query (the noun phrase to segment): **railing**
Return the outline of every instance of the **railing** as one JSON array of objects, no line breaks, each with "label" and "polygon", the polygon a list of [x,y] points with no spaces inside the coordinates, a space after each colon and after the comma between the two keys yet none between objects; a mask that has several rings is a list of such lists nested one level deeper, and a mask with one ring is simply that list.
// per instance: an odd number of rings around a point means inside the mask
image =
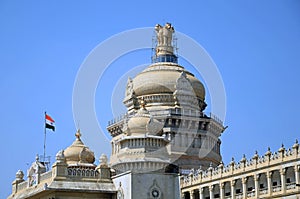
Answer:
[{"label": "railing", "polygon": [[263,195],[268,193],[268,188],[261,188],[259,191],[260,195]]},{"label": "railing", "polygon": [[[206,115],[202,112],[197,110],[187,109],[178,108],[174,109],[169,109],[156,111],[151,113],[152,116],[164,116],[179,115],[183,116],[200,117],[206,117]],[[108,126],[115,124],[129,117],[134,114],[129,115],[126,113],[125,113],[109,121],[108,122]],[[217,116],[212,113],[209,113],[209,117],[218,123],[222,125],[223,125],[223,121],[217,117]]]},{"label": "railing", "polygon": [[247,197],[254,197],[255,195],[255,190],[251,190],[253,191],[247,191]]},{"label": "railing", "polygon": [[236,199],[242,199],[243,197],[243,193],[239,193],[235,195],[236,197]]},{"label": "railing", "polygon": [[281,191],[281,185],[276,185],[278,186],[273,186],[272,188],[273,192],[277,192]]},{"label": "railing", "polygon": [[297,188],[296,187],[296,183],[294,182],[290,183],[286,183],[286,189],[288,190]]},{"label": "railing", "polygon": [[128,118],[128,114],[126,113],[127,114],[123,114],[113,119],[108,121],[108,126],[112,125],[121,121],[125,119],[126,118]]},{"label": "railing", "polygon": [[98,177],[98,172],[93,169],[87,168],[68,168],[68,176],[77,177],[85,177],[94,178]]},{"label": "railing", "polygon": [[212,113],[210,113],[210,118],[211,118],[217,122],[218,123],[222,125],[223,125],[223,121],[215,115]]}]

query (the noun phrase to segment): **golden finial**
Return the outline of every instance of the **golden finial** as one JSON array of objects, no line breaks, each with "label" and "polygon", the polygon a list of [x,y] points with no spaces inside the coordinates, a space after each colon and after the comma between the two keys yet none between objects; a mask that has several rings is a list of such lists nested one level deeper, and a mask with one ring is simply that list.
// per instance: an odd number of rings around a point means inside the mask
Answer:
[{"label": "golden finial", "polygon": [[75,134],[76,137],[79,141],[81,136],[80,130],[79,128]]}]

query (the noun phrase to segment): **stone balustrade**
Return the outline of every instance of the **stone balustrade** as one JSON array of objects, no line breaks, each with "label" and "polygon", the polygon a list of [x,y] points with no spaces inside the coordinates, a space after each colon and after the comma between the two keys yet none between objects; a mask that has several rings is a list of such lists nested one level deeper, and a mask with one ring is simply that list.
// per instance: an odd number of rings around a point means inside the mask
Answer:
[{"label": "stone balustrade", "polygon": [[265,155],[260,156],[256,153],[251,159],[247,159],[244,157],[238,163],[234,159],[227,165],[221,164],[215,168],[210,167],[206,170],[199,169],[191,170],[189,174],[181,176],[181,190],[183,198],[198,198],[202,199],[207,198],[258,198],[262,196],[283,196],[286,194],[296,193],[300,194],[300,175],[299,177],[300,160],[298,140],[291,149],[285,149],[283,145],[277,152],[271,152],[269,148]]}]

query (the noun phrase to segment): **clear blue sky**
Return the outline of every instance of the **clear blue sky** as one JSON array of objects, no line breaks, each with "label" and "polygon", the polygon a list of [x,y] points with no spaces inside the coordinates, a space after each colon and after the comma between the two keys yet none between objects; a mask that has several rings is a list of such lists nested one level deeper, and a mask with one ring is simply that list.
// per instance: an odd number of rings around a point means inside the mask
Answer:
[{"label": "clear blue sky", "polygon": [[[299,90],[300,80],[300,1],[295,0],[237,1],[192,1],[185,2],[167,1],[59,1],[29,1],[1,0],[0,5],[0,86],[1,96],[0,100],[1,156],[0,168],[2,172],[0,183],[0,198],[4,198],[11,193],[11,184],[18,169],[22,169],[25,173],[37,153],[43,154],[43,130],[45,109],[56,121],[57,132],[47,131],[47,154],[53,157],[52,162],[57,151],[65,148],[73,142],[76,129],[72,111],[72,95],[74,82],[80,66],[87,55],[101,42],[113,35],[134,28],[151,27],[158,23],[171,22],[177,30],[193,38],[205,48],[218,67],[224,82],[227,98],[227,113],[225,123],[229,127],[222,136],[222,153],[224,162],[228,163],[233,155],[239,161],[244,153],[249,159],[256,149],[262,155],[270,145],[272,151],[276,151],[283,142],[288,148],[293,144],[296,138],[300,139],[300,105],[300,94]],[[111,101],[112,89],[122,74],[138,65],[149,63],[151,52],[144,51],[131,54],[117,61],[100,82],[96,95],[96,113],[100,124],[104,130],[108,120],[112,119]],[[110,150],[104,146],[102,151],[94,151],[98,157],[103,152],[109,154]],[[111,78],[115,73],[117,78]],[[82,128],[83,134],[88,135]]]}]

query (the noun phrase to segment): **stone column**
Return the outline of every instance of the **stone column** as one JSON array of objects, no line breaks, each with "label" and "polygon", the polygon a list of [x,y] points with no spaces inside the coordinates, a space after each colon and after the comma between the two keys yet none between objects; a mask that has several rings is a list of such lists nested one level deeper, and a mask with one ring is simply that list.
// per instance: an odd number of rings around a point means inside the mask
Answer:
[{"label": "stone column", "polygon": [[185,198],[186,192],[182,192],[181,195],[181,199],[185,199],[186,197]]},{"label": "stone column", "polygon": [[210,199],[214,199],[214,194],[213,189],[214,191],[214,185],[210,185],[212,186],[209,186],[209,191]]},{"label": "stone column", "polygon": [[190,143],[190,138],[189,134],[186,133],[184,137],[185,137],[185,143],[184,147],[188,147]]},{"label": "stone column", "polygon": [[177,137],[178,137],[177,141],[177,145],[180,147],[182,147],[182,134],[179,132],[177,132]]},{"label": "stone column", "polygon": [[188,193],[190,193],[190,199],[195,199],[194,195],[195,191],[193,190],[192,190]]},{"label": "stone column", "polygon": [[220,184],[220,199],[225,199],[225,183],[223,182],[221,183]]},{"label": "stone column", "polygon": [[255,198],[259,198],[259,181],[260,175],[259,174],[255,174],[254,176],[255,190]]},{"label": "stone column", "polygon": [[[300,183],[299,169],[300,167],[299,165],[295,165],[294,167],[295,177],[295,181],[296,185],[299,185]],[[300,188],[299,186],[298,186],[295,187],[298,189]]]},{"label": "stone column", "polygon": [[272,194],[273,189],[272,186],[272,171],[266,173],[267,179],[268,193],[270,197]]},{"label": "stone column", "polygon": [[281,181],[281,192],[284,193],[286,192],[286,170],[287,169],[284,168],[280,169]]},{"label": "stone column", "polygon": [[247,177],[243,177],[242,180],[242,184],[243,194],[243,198],[246,199],[247,197]]},{"label": "stone column", "polygon": [[233,199],[237,198],[234,196],[236,196],[235,189],[236,180],[232,180],[231,183],[231,198]]},{"label": "stone column", "polygon": [[205,188],[201,187],[199,189],[199,197],[200,199],[204,199],[204,194],[203,196],[204,189]]}]

